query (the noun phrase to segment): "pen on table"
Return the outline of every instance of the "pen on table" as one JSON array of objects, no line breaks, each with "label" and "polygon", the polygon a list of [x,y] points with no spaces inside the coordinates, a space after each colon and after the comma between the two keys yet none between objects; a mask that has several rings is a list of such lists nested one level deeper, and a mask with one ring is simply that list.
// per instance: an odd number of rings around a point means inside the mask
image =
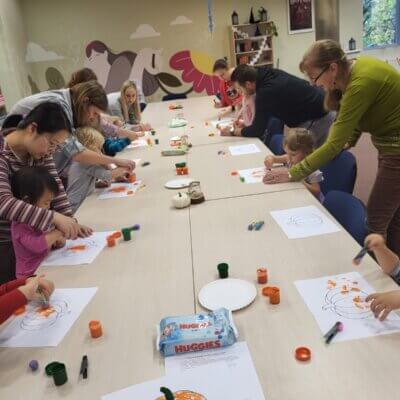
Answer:
[{"label": "pen on table", "polygon": [[88,377],[88,359],[87,355],[84,355],[82,358],[80,370],[80,374],[78,375],[82,376],[83,379],[87,379]]},{"label": "pen on table", "polygon": [[324,335],[326,345],[327,344],[329,344],[337,334],[343,330],[343,324],[340,322],[336,322],[332,328]]}]

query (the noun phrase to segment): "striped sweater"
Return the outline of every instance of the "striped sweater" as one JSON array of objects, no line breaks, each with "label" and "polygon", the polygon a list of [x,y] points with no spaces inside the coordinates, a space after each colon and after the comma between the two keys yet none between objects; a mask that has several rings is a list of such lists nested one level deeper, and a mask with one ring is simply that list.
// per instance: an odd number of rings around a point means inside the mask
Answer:
[{"label": "striped sweater", "polygon": [[[68,216],[72,216],[72,211],[62,183],[58,175],[54,162],[53,157],[49,156],[39,160],[30,159],[26,163],[21,161],[11,150],[4,139],[0,136],[0,243],[6,243],[11,242],[11,222],[14,221],[27,224],[39,230],[44,231],[48,230],[53,220],[53,210]],[[26,166],[43,166],[47,168],[50,173],[58,183],[59,193],[54,199],[51,205],[51,210],[40,208],[15,198],[12,193],[10,182],[11,176],[20,169]]]}]

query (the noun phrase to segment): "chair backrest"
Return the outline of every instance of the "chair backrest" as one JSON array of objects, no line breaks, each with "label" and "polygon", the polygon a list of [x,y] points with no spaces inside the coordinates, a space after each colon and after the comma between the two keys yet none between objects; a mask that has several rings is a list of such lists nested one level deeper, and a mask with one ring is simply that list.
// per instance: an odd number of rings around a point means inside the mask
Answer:
[{"label": "chair backrest", "polygon": [[284,154],[283,143],[284,135],[282,134],[277,134],[272,136],[270,141],[269,148],[275,155],[282,155]]},{"label": "chair backrest", "polygon": [[323,205],[360,245],[364,245],[364,240],[367,233],[366,212],[365,206],[359,199],[348,193],[337,191],[330,191],[326,196],[323,202]]},{"label": "chair backrest", "polygon": [[344,150],[326,165],[320,169],[324,176],[324,181],[320,184],[322,193],[325,195],[332,190],[337,190],[352,194],[357,176],[357,164],[354,155],[348,151]]},{"label": "chair backrest", "polygon": [[274,135],[283,135],[284,131],[284,124],[281,120],[274,117],[270,117],[267,126],[267,128],[264,135],[264,140],[263,140],[266,146],[269,147],[271,139]]},{"label": "chair backrest", "polygon": [[186,99],[187,97],[187,95],[185,94],[168,94],[162,97],[162,101],[167,101],[181,99]]}]

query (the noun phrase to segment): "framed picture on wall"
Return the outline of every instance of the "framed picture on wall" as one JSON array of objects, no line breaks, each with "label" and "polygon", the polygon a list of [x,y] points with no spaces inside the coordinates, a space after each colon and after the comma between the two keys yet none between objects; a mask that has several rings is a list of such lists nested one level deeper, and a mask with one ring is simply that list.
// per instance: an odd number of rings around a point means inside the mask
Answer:
[{"label": "framed picture on wall", "polygon": [[288,16],[288,24],[289,34],[295,34],[299,33],[312,32],[314,29],[314,0],[287,0]]}]

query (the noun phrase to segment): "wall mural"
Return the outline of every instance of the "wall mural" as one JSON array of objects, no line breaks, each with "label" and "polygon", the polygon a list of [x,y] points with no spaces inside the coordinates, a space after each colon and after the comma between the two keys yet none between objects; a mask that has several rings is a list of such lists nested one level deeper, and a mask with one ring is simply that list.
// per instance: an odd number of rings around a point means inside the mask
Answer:
[{"label": "wall mural", "polygon": [[40,45],[36,43],[30,42],[27,45],[26,54],[25,59],[27,63],[33,63],[47,61],[51,61],[64,59],[64,56],[59,55],[53,51],[49,51],[45,49]]},{"label": "wall mural", "polygon": [[[86,48],[86,58],[84,66],[92,69],[96,74],[100,83],[104,86],[107,93],[118,91],[125,80],[136,80],[142,83],[142,88],[145,96],[151,96],[159,89],[168,94],[177,93],[176,89],[171,92],[171,88],[178,88],[182,86],[182,82],[175,76],[166,72],[162,72],[163,61],[162,50],[156,50],[148,48],[141,49],[138,53],[128,50],[117,53],[111,50],[105,43],[96,40],[88,44]],[[182,80],[187,83],[192,83],[192,87],[181,94],[186,94],[192,91],[199,93],[206,91],[208,95],[216,94],[220,81],[212,75],[212,68],[213,60],[207,54],[185,50],[174,54],[170,59],[169,64],[172,69],[182,72]]]}]

